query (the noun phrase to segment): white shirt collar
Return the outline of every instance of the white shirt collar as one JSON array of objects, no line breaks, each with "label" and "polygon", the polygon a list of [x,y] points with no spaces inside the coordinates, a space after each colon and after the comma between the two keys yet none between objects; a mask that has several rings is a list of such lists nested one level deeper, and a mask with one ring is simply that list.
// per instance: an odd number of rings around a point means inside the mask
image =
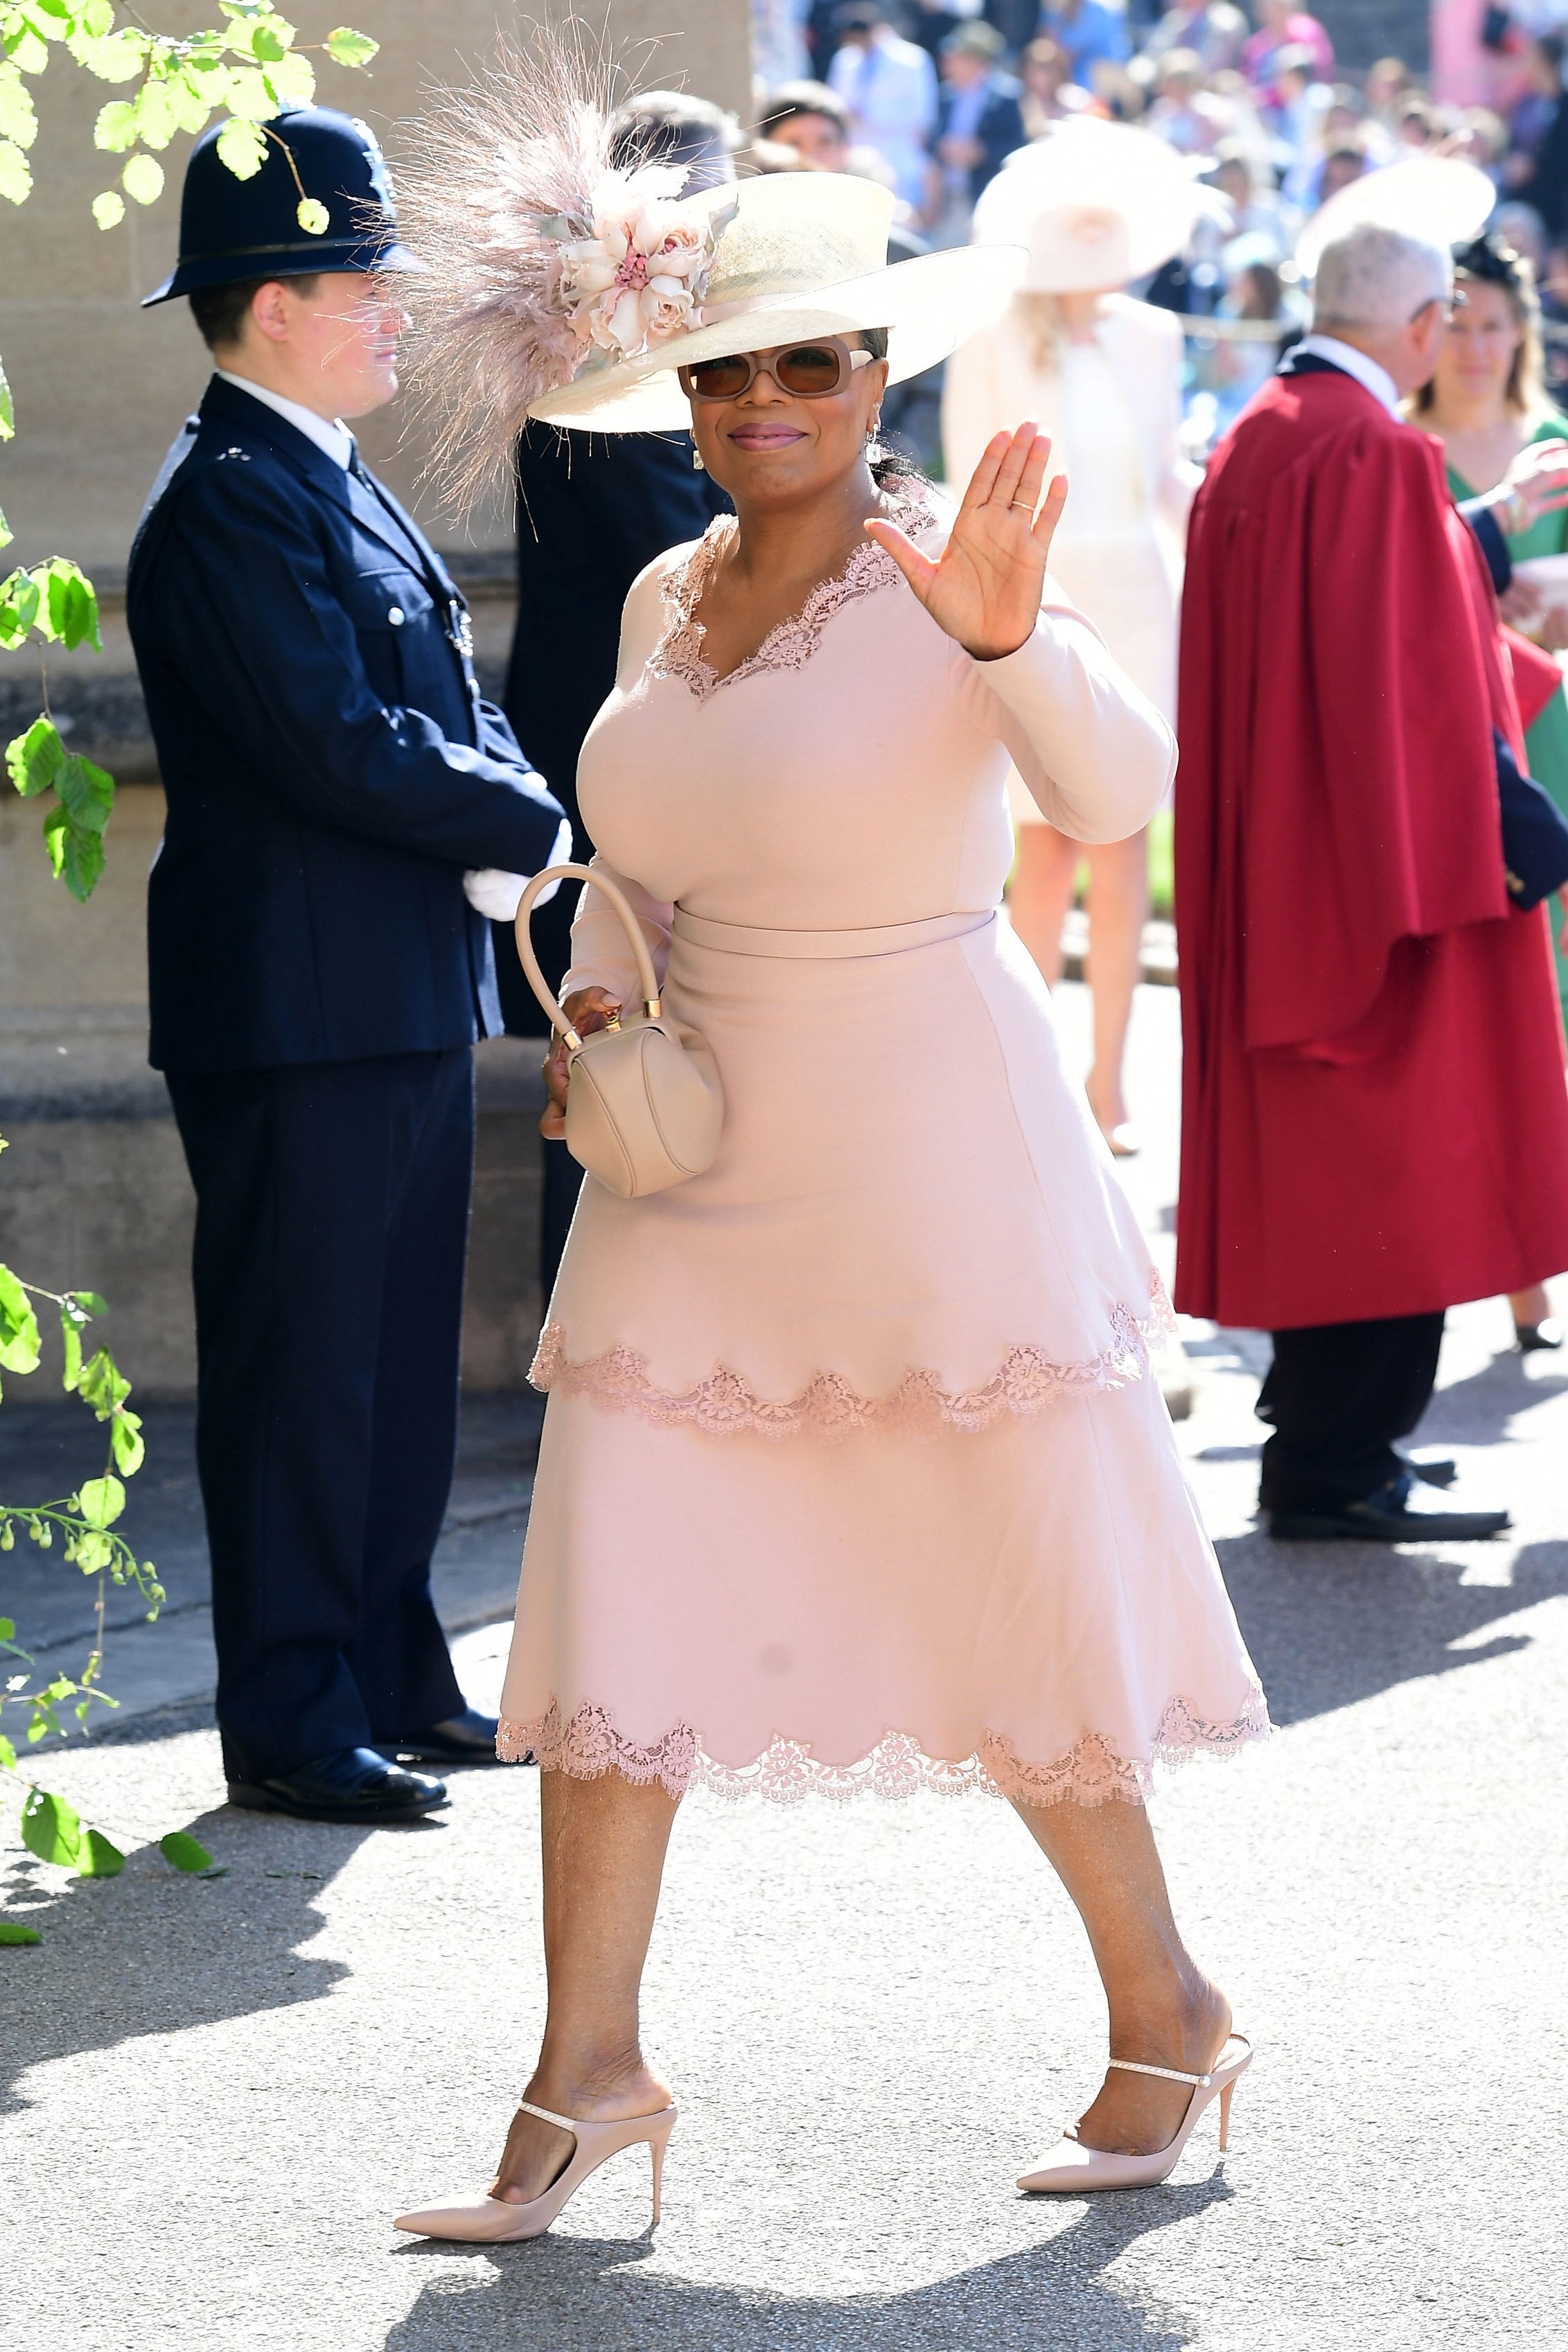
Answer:
[{"label": "white shirt collar", "polygon": [[271,408],[306,436],[345,471],[349,467],[355,450],[354,436],[340,420],[328,420],[298,403],[225,368],[218,367],[214,372],[216,376]]},{"label": "white shirt collar", "polygon": [[1294,347],[1300,353],[1318,357],[1354,377],[1384,405],[1396,419],[1400,418],[1400,396],[1393,379],[1381,364],[1356,347],[1324,333],[1312,332]]}]

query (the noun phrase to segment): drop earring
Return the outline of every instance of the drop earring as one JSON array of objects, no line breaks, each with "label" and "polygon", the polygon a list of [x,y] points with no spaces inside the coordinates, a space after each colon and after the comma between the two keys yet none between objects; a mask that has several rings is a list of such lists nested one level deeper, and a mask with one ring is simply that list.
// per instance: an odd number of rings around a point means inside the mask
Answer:
[{"label": "drop earring", "polygon": [[693,469],[701,472],[706,470],[705,463],[698,450],[694,446],[693,452]]}]

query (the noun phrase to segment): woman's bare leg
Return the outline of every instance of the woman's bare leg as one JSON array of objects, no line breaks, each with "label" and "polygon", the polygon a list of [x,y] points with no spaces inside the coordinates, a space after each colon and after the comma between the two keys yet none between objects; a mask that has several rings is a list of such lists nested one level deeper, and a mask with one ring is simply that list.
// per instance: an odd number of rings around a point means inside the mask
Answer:
[{"label": "woman's bare leg", "polygon": [[1083,849],[1052,826],[1043,824],[1019,826],[1017,863],[1008,902],[1013,929],[1036,963],[1048,985],[1053,987],[1061,975],[1062,927],[1071,901],[1074,876]]},{"label": "woman's bare leg", "polygon": [[[1040,1806],[1019,1802],[1015,1808],[1052,1864],[1082,1918],[1108,2000],[1111,2056],[1198,2074],[1207,2072],[1224,2046],[1230,2029],[1229,2002],[1187,1955],[1172,1916],[1166,1881],[1146,1812],[1141,1805],[1114,1800],[1092,1807],[1067,1801]],[[1192,2096],[1190,2087],[1145,2075],[1110,2070],[1100,2092],[1080,2120],[1079,2137],[1090,2147],[1130,2153],[1152,2153],[1171,2144]]]},{"label": "woman's bare leg", "polygon": [[1552,1302],[1545,1286],[1538,1284],[1524,1290],[1509,1295],[1509,1303],[1516,1327],[1540,1323],[1552,1315]]},{"label": "woman's bare leg", "polygon": [[[636,1786],[613,1770],[589,1781],[549,1769],[540,1773],[543,1922],[548,1985],[547,2020],[538,2062],[523,2095],[556,2113],[585,2120],[653,2114],[669,2103],[669,2090],[642,2058],[639,2031],[639,1994],[677,1801],[657,1784]],[[572,2146],[566,2133],[520,2112],[514,2118],[491,2195],[521,2203],[541,2193],[570,2159]]]},{"label": "woman's bare leg", "polygon": [[1092,992],[1093,1063],[1085,1085],[1092,1110],[1100,1128],[1107,1133],[1126,1122],[1127,1113],[1123,1090],[1123,1065],[1134,992],[1140,973],[1142,936],[1148,908],[1146,832],[1121,843],[1086,845],[1081,852],[1089,861],[1089,950],[1085,972]]}]

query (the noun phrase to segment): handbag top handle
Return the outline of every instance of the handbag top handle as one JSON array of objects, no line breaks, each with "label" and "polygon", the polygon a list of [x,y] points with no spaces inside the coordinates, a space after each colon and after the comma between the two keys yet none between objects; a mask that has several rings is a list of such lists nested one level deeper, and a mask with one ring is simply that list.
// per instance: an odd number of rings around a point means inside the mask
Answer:
[{"label": "handbag top handle", "polygon": [[576,1052],[580,1044],[550,991],[532,945],[530,928],[531,910],[541,891],[553,881],[575,879],[599,889],[606,897],[621,920],[636,961],[645,1013],[650,1019],[657,1019],[661,1010],[659,985],[643,929],[622,888],[603,873],[576,862],[563,862],[542,870],[526,883],[515,920],[517,947],[523,971],[553,1030],[561,1034],[569,1048]]}]

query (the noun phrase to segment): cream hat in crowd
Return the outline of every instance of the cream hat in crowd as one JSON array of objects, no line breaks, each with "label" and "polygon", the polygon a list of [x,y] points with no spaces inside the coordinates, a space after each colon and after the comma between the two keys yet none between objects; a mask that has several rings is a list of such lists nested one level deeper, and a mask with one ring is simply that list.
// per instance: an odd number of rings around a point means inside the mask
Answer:
[{"label": "cream hat in crowd", "polygon": [[1028,247],[1022,290],[1056,294],[1105,290],[1145,277],[1184,248],[1199,217],[1216,205],[1214,193],[1197,184],[1194,164],[1151,131],[1091,119],[1067,121],[1009,158],[982,193],[975,209],[971,249],[1017,243]]},{"label": "cream hat in crowd", "polygon": [[1421,241],[1447,253],[1454,245],[1469,242],[1480,233],[1499,199],[1493,182],[1477,165],[1458,158],[1421,155],[1363,175],[1332,196],[1305,226],[1297,242],[1296,259],[1302,279],[1313,278],[1324,246],[1361,224],[1370,224]]},{"label": "cream hat in crowd", "polygon": [[685,429],[691,414],[674,372],[696,362],[822,336],[877,328],[888,330],[890,382],[903,381],[937,363],[1004,309],[1024,271],[1023,250],[999,244],[982,254],[960,249],[925,254],[889,267],[885,257],[895,203],[892,191],[854,176],[805,171],[761,176],[709,194],[717,215],[712,253],[688,328],[635,355],[593,357],[571,380],[530,402],[529,416],[582,429],[615,432]]}]

